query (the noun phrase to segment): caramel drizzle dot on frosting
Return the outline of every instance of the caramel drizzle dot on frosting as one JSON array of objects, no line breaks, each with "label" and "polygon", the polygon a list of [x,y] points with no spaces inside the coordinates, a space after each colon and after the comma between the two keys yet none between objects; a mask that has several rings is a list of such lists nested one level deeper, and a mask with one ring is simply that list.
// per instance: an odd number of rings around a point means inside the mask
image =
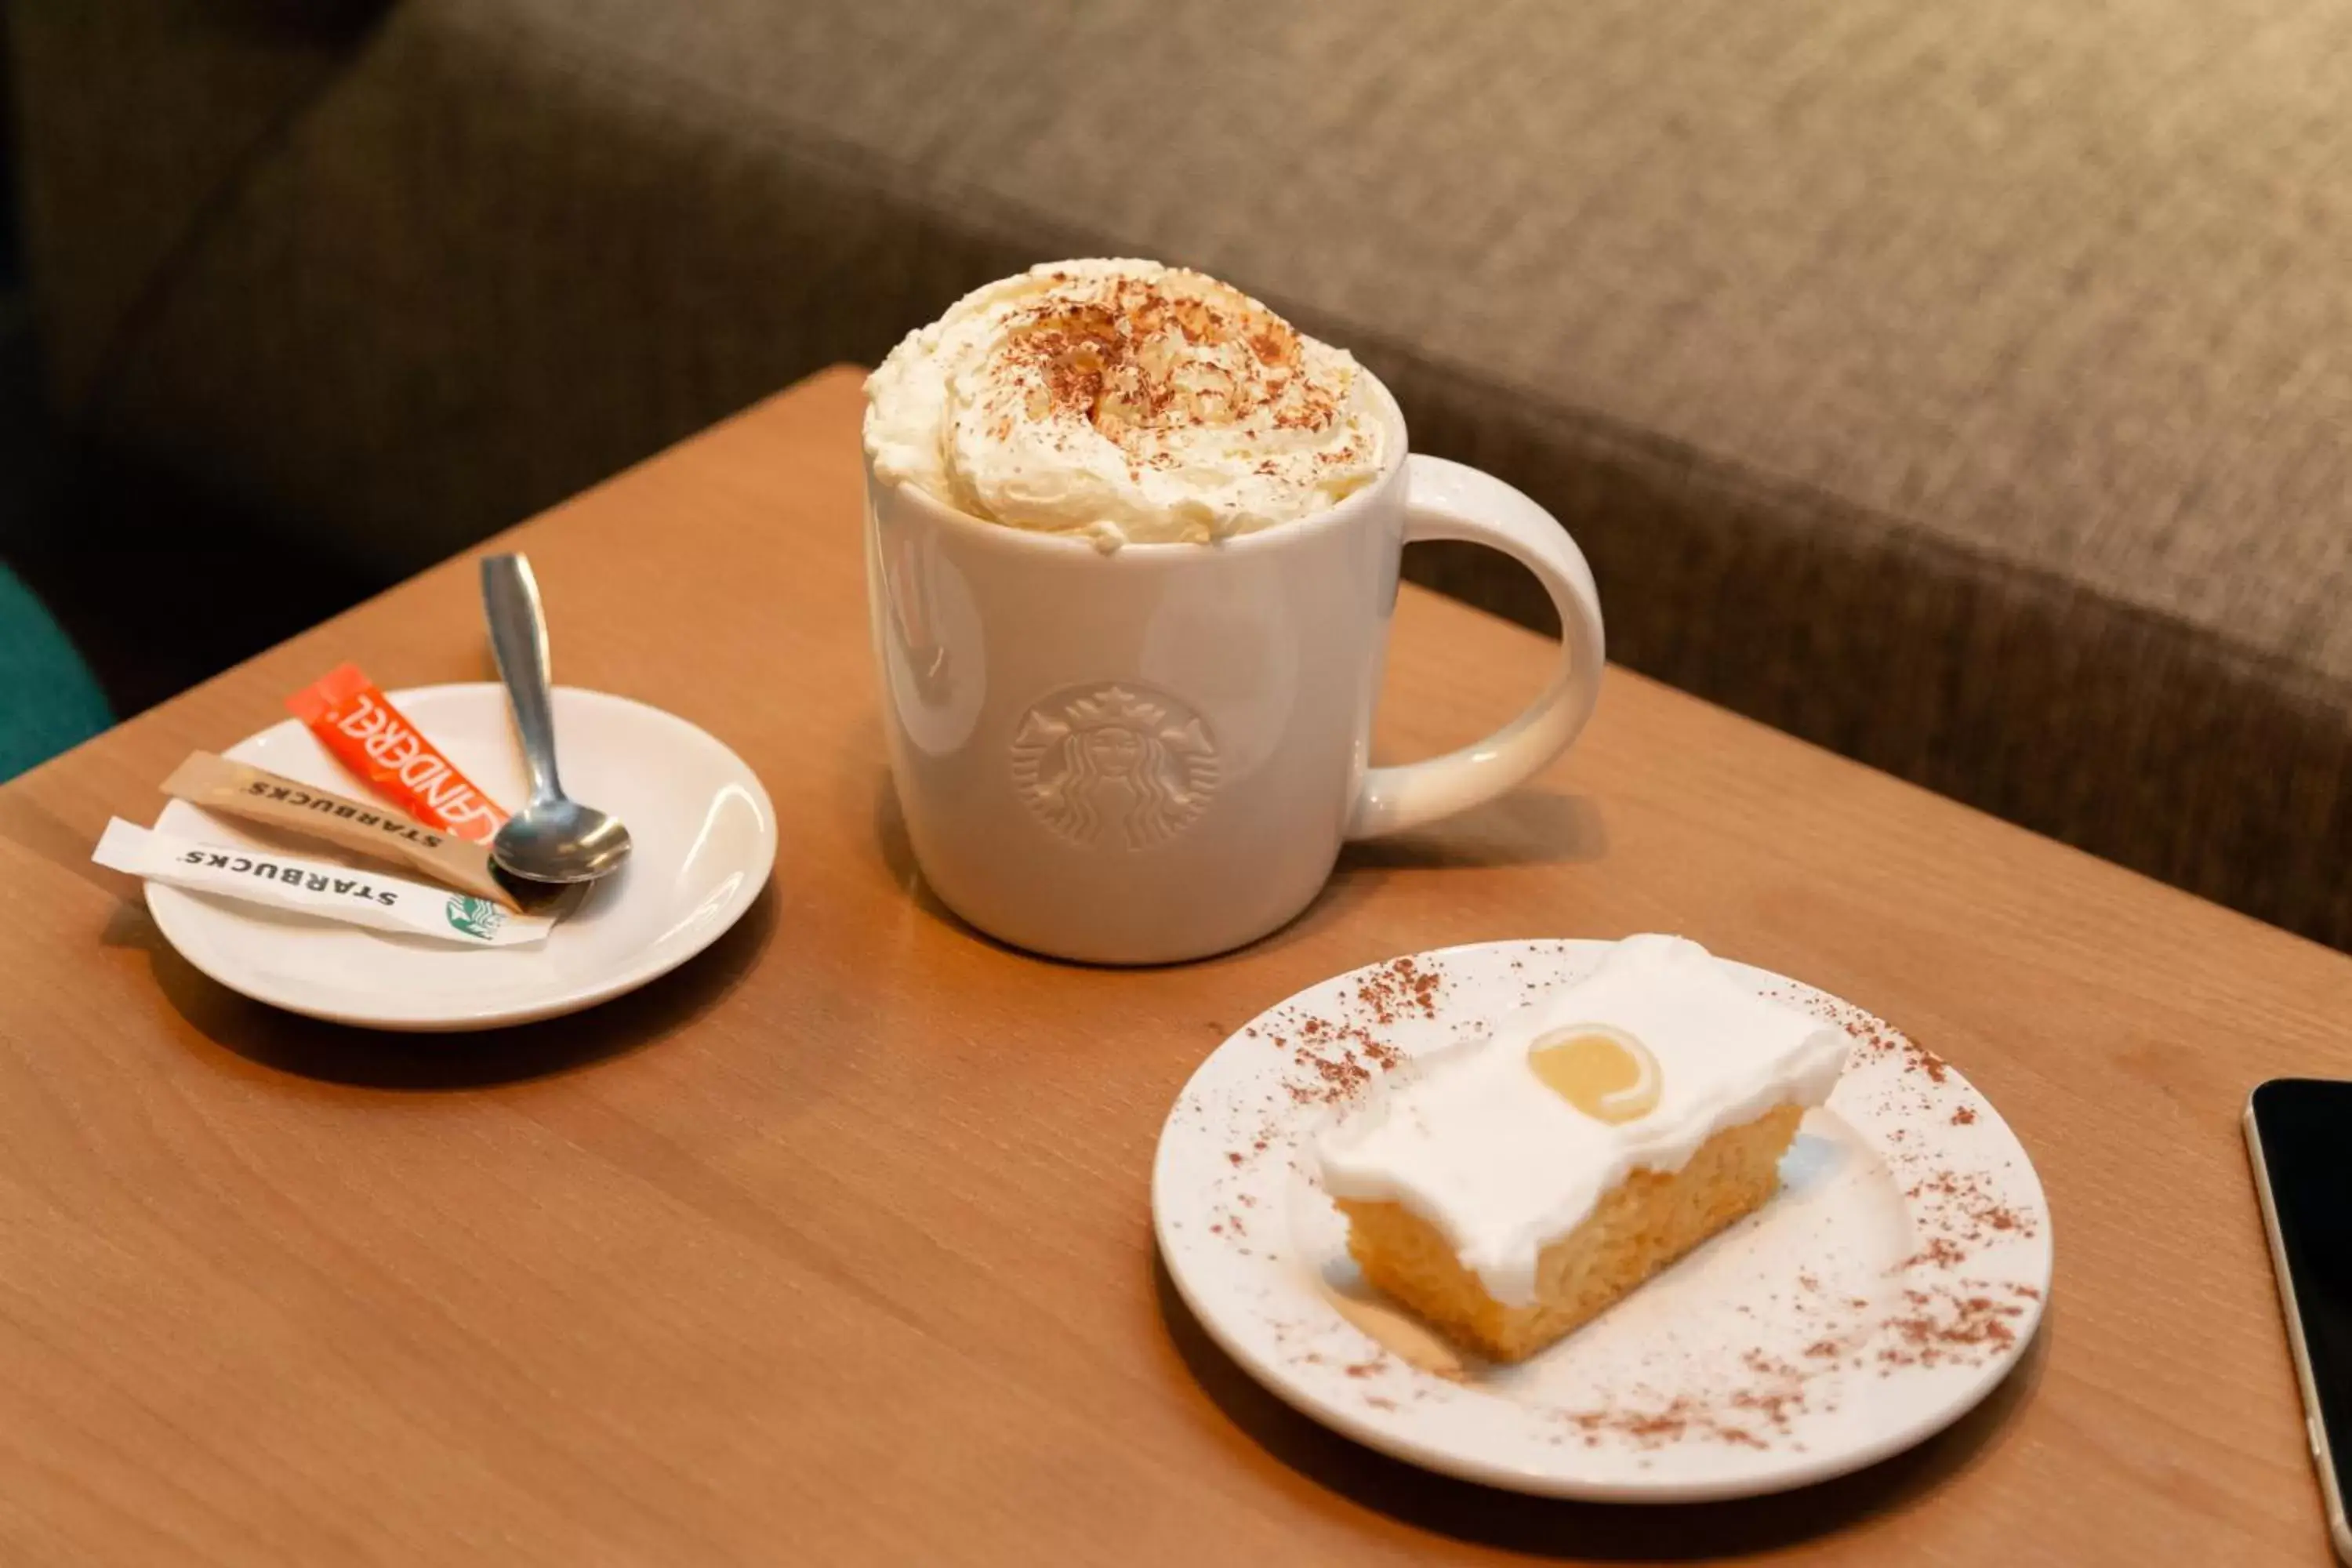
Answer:
[{"label": "caramel drizzle dot on frosting", "polygon": [[1640,1120],[1658,1106],[1662,1090],[1657,1060],[1644,1045],[1628,1033],[1605,1026],[1586,1025],[1551,1032],[1538,1040],[1529,1051],[1529,1067],[1546,1086],[1585,1114],[1610,1125]]}]

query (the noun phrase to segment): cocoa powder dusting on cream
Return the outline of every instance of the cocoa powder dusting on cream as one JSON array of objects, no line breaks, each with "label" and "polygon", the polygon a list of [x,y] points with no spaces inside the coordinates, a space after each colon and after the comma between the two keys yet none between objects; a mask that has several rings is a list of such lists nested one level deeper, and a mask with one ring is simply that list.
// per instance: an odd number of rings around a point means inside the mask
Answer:
[{"label": "cocoa powder dusting on cream", "polygon": [[1177,270],[1158,277],[1105,276],[1087,293],[1060,292],[1016,312],[1009,321],[1002,367],[1024,385],[1024,412],[1034,424],[1082,421],[1139,463],[1160,464],[1161,438],[1176,433],[1265,418],[1278,429],[1327,430],[1340,418],[1345,389],[1304,373],[1302,339],[1289,324],[1240,293],[1199,274]]}]

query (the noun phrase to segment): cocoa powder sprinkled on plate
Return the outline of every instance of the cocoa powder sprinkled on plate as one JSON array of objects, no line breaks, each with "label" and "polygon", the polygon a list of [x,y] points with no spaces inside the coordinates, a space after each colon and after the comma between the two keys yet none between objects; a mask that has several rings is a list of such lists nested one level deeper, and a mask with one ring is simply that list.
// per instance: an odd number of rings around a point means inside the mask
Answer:
[{"label": "cocoa powder sprinkled on plate", "polygon": [[1948,1237],[1937,1237],[1930,1239],[1927,1246],[1905,1261],[1904,1267],[1908,1268],[1923,1264],[1942,1268],[1955,1268],[1966,1261],[1968,1255]]},{"label": "cocoa powder sprinkled on plate", "polygon": [[1410,1016],[1435,1017],[1437,999],[1443,984],[1442,973],[1434,967],[1423,967],[1413,958],[1407,955],[1374,968],[1356,987],[1356,999],[1376,1023],[1386,1026]]},{"label": "cocoa powder sprinkled on plate", "polygon": [[1292,1105],[1341,1104],[1358,1096],[1376,1076],[1402,1065],[1406,1054],[1381,1032],[1412,1016],[1433,1017],[1445,979],[1441,966],[1408,957],[1380,965],[1360,980],[1337,1017],[1285,1007],[1269,1016],[1267,1029],[1249,1028],[1245,1037],[1266,1038],[1276,1048],[1291,1051],[1304,1073],[1286,1080],[1281,1090]]}]

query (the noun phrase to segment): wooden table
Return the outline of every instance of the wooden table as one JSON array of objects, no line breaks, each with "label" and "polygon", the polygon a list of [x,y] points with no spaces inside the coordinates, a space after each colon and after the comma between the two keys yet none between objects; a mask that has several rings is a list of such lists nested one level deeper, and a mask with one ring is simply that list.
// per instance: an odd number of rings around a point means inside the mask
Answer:
[{"label": "wooden table", "polygon": [[[2278,1072],[2352,1073],[2352,962],[1970,812],[1619,671],[1581,744],[1535,787],[1447,828],[1352,852],[1325,898],[1287,931],[1222,962],[1141,973],[1063,968],[998,948],[946,919],[917,882],[887,788],[868,660],[857,526],[856,376],[815,379],[519,529],[552,605],[561,675],[674,709],[732,742],[768,782],[783,837],[773,888],[741,927],[686,972],[590,1016],[483,1037],[376,1037],[280,1016],[214,987],[162,945],[131,884],[86,859],[109,813],[151,820],[169,766],[277,720],[281,696],[349,658],[391,686],[488,675],[470,562],[450,563],[0,789],[0,1560],[11,1563],[1415,1563],[1533,1554],[1633,1560],[1744,1552],[1826,1563],[2323,1563],[2327,1551],[2236,1122],[2248,1087]],[[2036,1158],[2054,1209],[2058,1283],[2037,1350],[1981,1412],[1924,1447],[1845,1481],[1755,1503],[1657,1511],[1540,1503],[1437,1479],[1365,1452],[1291,1414],[1222,1359],[1172,1297],[1150,1241],[1146,1178],[1159,1121],[1185,1077],[1233,1025],[1303,984],[1370,959],[1447,942],[1661,928],[1820,984],[1891,1017],[1958,1063],[2000,1107]],[[1412,589],[1401,602],[1381,744],[1403,757],[1468,739],[1537,688],[1547,649],[1529,634]]]}]

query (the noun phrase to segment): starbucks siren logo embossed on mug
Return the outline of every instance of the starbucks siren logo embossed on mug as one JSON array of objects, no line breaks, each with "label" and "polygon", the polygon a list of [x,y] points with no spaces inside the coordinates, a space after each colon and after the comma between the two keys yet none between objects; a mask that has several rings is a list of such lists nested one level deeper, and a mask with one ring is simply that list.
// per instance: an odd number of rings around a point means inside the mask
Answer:
[{"label": "starbucks siren logo embossed on mug", "polygon": [[1024,715],[1011,746],[1013,786],[1041,822],[1059,837],[1082,847],[1112,841],[1132,851],[1148,848],[1179,836],[1203,814],[1219,779],[1215,747],[1202,719],[1180,700],[1135,683],[1066,688],[1034,705]]}]

